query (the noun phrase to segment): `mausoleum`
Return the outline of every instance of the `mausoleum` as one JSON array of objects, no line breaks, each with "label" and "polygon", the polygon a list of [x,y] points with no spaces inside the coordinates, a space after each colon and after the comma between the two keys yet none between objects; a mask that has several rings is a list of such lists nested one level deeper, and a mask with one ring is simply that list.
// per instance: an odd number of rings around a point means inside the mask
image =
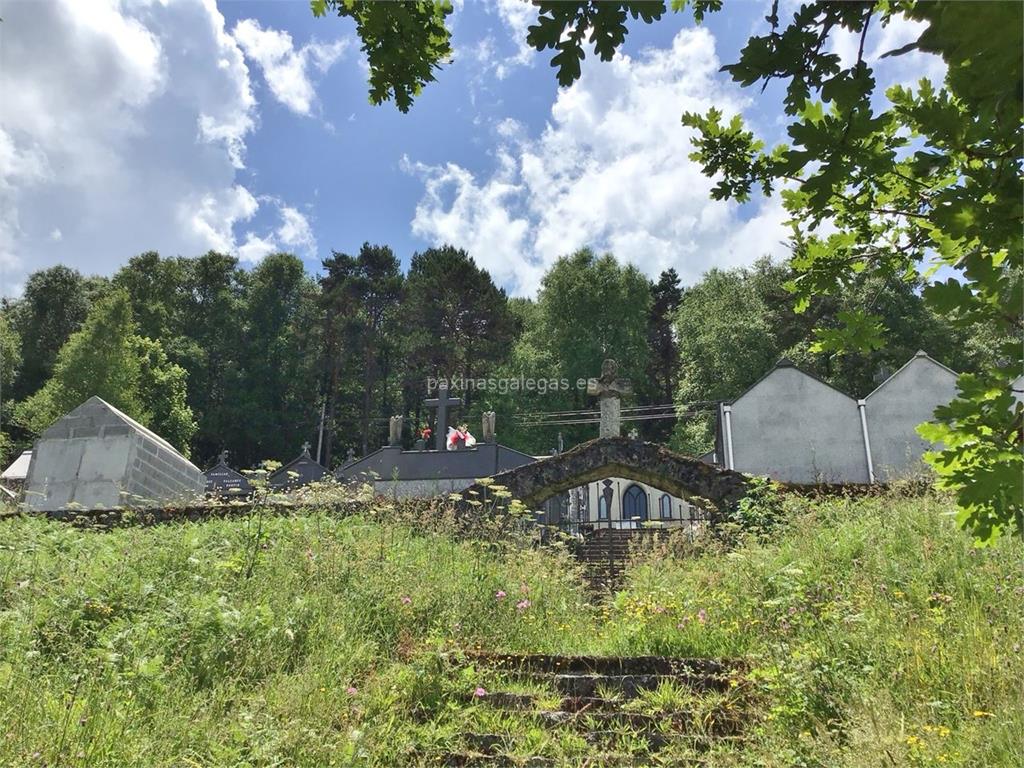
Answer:
[{"label": "mausoleum", "polygon": [[152,507],[178,501],[187,501],[201,495],[205,484],[202,472],[165,440],[96,395],[45,429],[35,445],[26,478],[24,503],[32,511],[54,511],[77,507],[85,509],[105,509],[121,507]]}]

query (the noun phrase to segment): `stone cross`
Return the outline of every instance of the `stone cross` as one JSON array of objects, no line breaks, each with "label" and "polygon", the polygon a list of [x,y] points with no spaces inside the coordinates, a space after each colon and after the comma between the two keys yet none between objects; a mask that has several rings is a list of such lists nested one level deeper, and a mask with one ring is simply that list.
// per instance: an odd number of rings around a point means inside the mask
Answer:
[{"label": "stone cross", "polygon": [[482,414],[482,422],[481,441],[484,443],[491,443],[495,442],[495,423],[496,415],[494,411],[487,411]]},{"label": "stone cross", "polygon": [[304,456],[309,456],[310,452],[311,444],[307,441],[302,444],[302,452]]},{"label": "stone cross", "polygon": [[621,404],[621,395],[632,393],[632,384],[627,380],[618,379],[618,368],[616,362],[610,358],[603,361],[601,377],[589,380],[587,391],[589,395],[599,397],[600,411],[599,437],[603,438],[620,436]]},{"label": "stone cross", "polygon": [[218,462],[226,466],[227,465],[228,451],[223,449],[218,456]]},{"label": "stone cross", "polygon": [[389,446],[400,446],[402,441],[402,437],[403,417],[399,415],[394,415],[390,417],[389,424]]},{"label": "stone cross", "polygon": [[639,431],[635,428],[629,431],[628,436],[631,440],[639,440]]},{"label": "stone cross", "polygon": [[437,408],[437,427],[435,433],[435,445],[437,451],[444,451],[447,438],[447,424],[448,408],[462,406],[462,398],[449,398],[447,384],[438,387],[438,397],[425,400],[423,404],[429,408]]},{"label": "stone cross", "polygon": [[354,449],[350,447],[347,452],[345,463],[350,464],[355,461],[355,453]]}]

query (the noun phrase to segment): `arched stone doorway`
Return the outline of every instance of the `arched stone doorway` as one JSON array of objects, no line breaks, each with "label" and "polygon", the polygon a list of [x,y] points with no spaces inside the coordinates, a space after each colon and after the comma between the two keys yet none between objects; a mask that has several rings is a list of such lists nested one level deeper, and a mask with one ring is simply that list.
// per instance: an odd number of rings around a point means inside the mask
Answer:
[{"label": "arched stone doorway", "polygon": [[[495,475],[488,484],[477,484],[463,491],[463,497],[471,499],[494,498],[487,488],[496,485],[502,486],[531,510],[539,509],[547,499],[585,484],[596,482],[609,477],[617,477],[648,485],[682,499],[699,501],[713,520],[736,505],[748,492],[748,478],[743,474],[704,463],[697,459],[674,453],[661,446],[622,437],[593,439],[566,452]],[[647,499],[646,516],[650,518],[650,503]]]}]

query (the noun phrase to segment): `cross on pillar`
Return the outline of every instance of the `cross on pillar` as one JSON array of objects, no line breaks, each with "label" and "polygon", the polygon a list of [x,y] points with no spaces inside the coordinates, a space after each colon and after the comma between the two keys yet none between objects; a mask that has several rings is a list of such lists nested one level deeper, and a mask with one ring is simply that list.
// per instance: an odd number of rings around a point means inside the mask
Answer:
[{"label": "cross on pillar", "polygon": [[618,368],[616,362],[612,359],[605,359],[602,365],[602,372],[600,378],[588,380],[587,394],[599,397],[600,409],[599,438],[620,436],[621,408],[621,395],[632,393],[632,384],[627,380],[618,378]]},{"label": "cross on pillar", "polygon": [[462,398],[449,398],[448,393],[448,388],[446,384],[438,387],[438,397],[426,399],[423,404],[429,408],[437,408],[437,427],[435,433],[435,446],[438,451],[444,450],[447,437],[448,418],[448,408],[453,407],[458,407],[462,405]]}]

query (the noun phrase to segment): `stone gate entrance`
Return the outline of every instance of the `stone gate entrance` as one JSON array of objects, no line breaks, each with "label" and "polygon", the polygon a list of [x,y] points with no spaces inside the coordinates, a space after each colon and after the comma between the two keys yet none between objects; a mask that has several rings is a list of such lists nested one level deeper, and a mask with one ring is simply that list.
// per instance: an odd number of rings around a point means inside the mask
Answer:
[{"label": "stone gate entrance", "polygon": [[[747,494],[749,479],[741,473],[707,464],[697,459],[674,453],[661,446],[625,437],[604,437],[584,443],[570,450],[496,475],[492,478],[493,484],[502,486],[530,509],[538,509],[548,499],[582,485],[614,476],[649,485],[680,498],[698,500],[707,510],[712,521],[734,507]],[[463,493],[487,497],[487,486],[477,483]]]}]

